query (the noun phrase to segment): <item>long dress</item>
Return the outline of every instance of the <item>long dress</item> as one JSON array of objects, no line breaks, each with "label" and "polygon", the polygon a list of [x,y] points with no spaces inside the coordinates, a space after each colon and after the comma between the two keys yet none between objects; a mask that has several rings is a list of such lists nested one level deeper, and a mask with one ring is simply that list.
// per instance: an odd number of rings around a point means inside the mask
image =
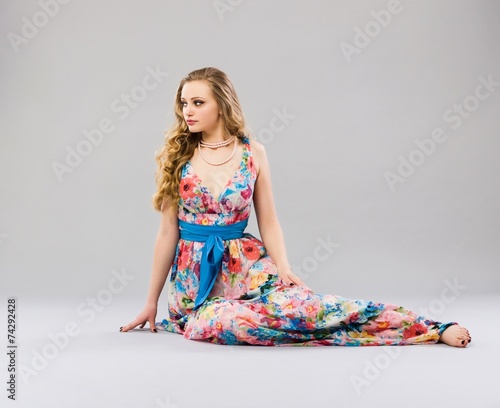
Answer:
[{"label": "long dress", "polygon": [[[292,286],[285,284],[277,274],[277,269],[261,240],[246,231],[241,238],[225,240],[222,264],[213,287],[204,303],[200,307],[194,308],[199,285],[201,255],[204,242],[179,239],[168,279],[168,317],[155,325],[165,330],[183,335],[186,339],[233,345],[289,346],[325,346],[330,345],[361,346],[431,344],[438,342],[440,334],[448,327],[456,322],[443,323],[431,320],[399,305],[346,298],[337,295],[316,293],[306,286]],[[189,160],[184,166],[181,174],[178,216],[180,220],[203,225],[229,225],[244,220],[250,216],[253,192],[256,176],[249,137],[243,137],[243,155],[239,166],[218,197],[214,197],[194,171]]]}]

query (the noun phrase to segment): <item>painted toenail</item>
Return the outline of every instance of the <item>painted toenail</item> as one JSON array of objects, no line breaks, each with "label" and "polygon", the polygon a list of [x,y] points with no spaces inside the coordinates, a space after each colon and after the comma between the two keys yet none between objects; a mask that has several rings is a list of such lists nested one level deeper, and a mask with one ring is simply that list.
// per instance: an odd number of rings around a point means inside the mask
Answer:
[{"label": "painted toenail", "polygon": [[463,341],[460,343],[465,344],[465,340],[461,340]]}]

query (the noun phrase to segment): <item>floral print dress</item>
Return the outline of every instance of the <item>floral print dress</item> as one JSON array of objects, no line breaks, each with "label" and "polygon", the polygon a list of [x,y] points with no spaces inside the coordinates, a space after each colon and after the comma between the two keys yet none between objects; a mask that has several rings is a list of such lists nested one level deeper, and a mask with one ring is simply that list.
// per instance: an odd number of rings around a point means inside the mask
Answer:
[{"label": "floral print dress", "polygon": [[[222,265],[210,294],[201,306],[194,308],[199,285],[201,255],[204,243],[179,239],[168,282],[168,317],[155,325],[165,330],[183,335],[186,339],[206,341],[219,344],[277,346],[325,346],[329,345],[364,346],[427,344],[437,343],[440,335],[446,328],[456,322],[442,323],[428,319],[398,305],[346,298],[331,294],[319,294],[304,286],[291,286],[284,284],[277,274],[277,269],[261,241],[246,231],[241,238],[225,240]],[[201,181],[188,160],[182,169],[178,218],[187,222],[205,225],[228,225],[244,220],[250,216],[256,172],[253,162],[249,137],[242,137],[243,155],[239,166],[218,197],[214,197]]]}]

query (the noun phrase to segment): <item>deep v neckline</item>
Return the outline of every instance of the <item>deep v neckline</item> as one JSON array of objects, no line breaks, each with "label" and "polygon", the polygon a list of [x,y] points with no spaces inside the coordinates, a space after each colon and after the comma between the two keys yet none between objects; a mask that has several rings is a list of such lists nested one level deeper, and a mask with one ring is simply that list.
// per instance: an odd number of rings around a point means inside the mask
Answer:
[{"label": "deep v neckline", "polygon": [[238,166],[234,171],[231,176],[225,184],[220,194],[216,198],[209,188],[206,186],[201,178],[197,173],[190,160],[187,162],[193,176],[197,179],[199,187],[205,191],[211,198],[217,202],[219,202],[222,197],[226,192],[229,188],[235,177],[243,167],[245,161],[245,157],[247,153],[247,148],[246,143],[244,140],[242,144],[243,145],[243,149],[241,158],[240,162]]}]

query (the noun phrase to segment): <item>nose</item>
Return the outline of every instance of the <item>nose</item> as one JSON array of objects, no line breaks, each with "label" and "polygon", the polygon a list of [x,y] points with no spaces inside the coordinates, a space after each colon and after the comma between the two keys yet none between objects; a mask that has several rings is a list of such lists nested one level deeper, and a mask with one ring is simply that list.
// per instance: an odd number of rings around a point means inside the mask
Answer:
[{"label": "nose", "polygon": [[188,102],[183,108],[183,109],[185,116],[191,116],[192,114],[192,108],[190,104]]}]

